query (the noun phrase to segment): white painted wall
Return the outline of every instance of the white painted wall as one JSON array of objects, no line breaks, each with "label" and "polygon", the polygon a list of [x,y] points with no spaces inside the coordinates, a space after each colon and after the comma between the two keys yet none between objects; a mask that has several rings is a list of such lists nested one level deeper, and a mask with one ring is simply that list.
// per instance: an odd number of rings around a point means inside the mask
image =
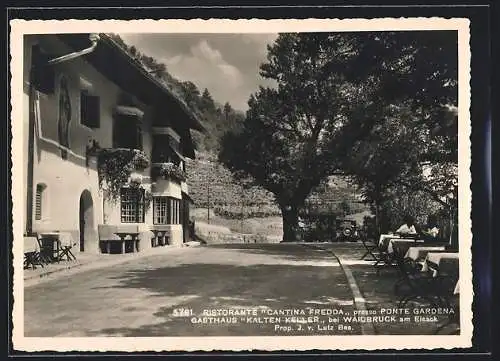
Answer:
[{"label": "white painted wall", "polygon": [[[55,66],[57,83],[62,73],[67,78],[71,102],[71,120],[69,126],[69,150],[68,159],[62,159],[58,143],[59,91],[57,85],[55,94],[39,94],[39,133],[35,138],[35,148],[33,205],[35,205],[35,193],[37,182],[47,185],[41,220],[36,222],[33,214],[34,231],[38,232],[58,230],[71,233],[75,242],[79,244],[79,210],[80,196],[85,189],[91,193],[93,204],[93,229],[86,235],[85,252],[99,252],[98,224],[121,224],[119,200],[116,205],[104,200],[99,188],[96,159],[92,157],[88,167],[85,161],[86,146],[93,139],[99,142],[101,147],[112,147],[113,110],[117,103],[121,89],[111,82],[85,61],[82,57]],[[60,56],[74,51],[53,37],[33,35],[25,37],[24,58],[24,97],[23,126],[24,144],[23,161],[25,172],[23,179],[25,194],[27,190],[26,171],[28,164],[29,79],[32,45],[39,44],[45,52]],[[83,87],[90,90],[92,94],[100,96],[100,129],[90,129],[80,124],[80,91]],[[154,195],[168,196],[180,199],[182,190],[187,191],[187,183],[180,184],[169,180],[159,180],[151,189],[150,168],[143,171],[143,187],[152,191]],[[145,114],[142,122],[143,136],[143,149],[149,156],[152,146],[152,112],[144,106]],[[145,214],[145,224],[141,224],[141,249],[150,247],[152,234],[147,225],[153,223],[153,201],[148,209]],[[172,244],[183,244],[182,225],[171,225],[171,240]],[[79,249],[78,244],[75,251]]]},{"label": "white painted wall", "polygon": [[178,199],[182,199],[181,184],[168,179],[158,179],[152,187],[152,191],[154,196],[167,196],[172,197]]}]

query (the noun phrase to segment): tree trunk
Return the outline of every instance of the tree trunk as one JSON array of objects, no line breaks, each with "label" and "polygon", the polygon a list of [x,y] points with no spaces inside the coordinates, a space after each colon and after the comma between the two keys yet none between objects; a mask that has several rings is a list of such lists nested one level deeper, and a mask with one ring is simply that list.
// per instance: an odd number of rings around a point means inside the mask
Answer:
[{"label": "tree trunk", "polygon": [[283,237],[282,242],[294,242],[300,240],[299,234],[298,219],[298,211],[296,205],[287,205],[281,207],[282,216],[283,222]]}]

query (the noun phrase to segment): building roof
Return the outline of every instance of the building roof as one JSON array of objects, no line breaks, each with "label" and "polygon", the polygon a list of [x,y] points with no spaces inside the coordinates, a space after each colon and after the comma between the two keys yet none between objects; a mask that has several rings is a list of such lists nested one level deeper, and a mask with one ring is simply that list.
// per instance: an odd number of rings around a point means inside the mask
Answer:
[{"label": "building roof", "polygon": [[[167,84],[152,74],[137,60],[131,57],[129,53],[106,34],[99,34],[100,39],[94,51],[85,55],[85,59],[100,72],[124,90],[134,95],[142,102],[160,110],[164,109],[173,127],[177,129],[193,129],[201,131],[206,131],[201,122],[191,109],[169,88]],[[57,34],[62,41],[74,50],[80,50],[89,47],[89,34]]]}]

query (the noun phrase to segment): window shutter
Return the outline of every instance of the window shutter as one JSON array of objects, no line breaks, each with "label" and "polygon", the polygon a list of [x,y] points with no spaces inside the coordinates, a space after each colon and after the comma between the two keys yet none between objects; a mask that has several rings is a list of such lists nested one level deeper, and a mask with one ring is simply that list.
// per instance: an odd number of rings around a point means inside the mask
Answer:
[{"label": "window shutter", "polygon": [[37,184],[36,188],[35,203],[35,220],[42,220],[42,211],[43,203],[42,205],[43,199],[43,193],[45,190],[46,186],[43,184]]},{"label": "window shutter", "polygon": [[81,96],[81,122],[82,124],[91,128],[100,128],[100,97],[96,96],[90,95],[82,91]]},{"label": "window shutter", "polygon": [[36,195],[36,199],[35,204],[36,204],[35,209],[35,219],[37,220],[41,220],[42,218],[42,192],[43,190],[39,187],[37,187]]},{"label": "window shutter", "polygon": [[89,112],[89,123],[91,127],[95,128],[99,128],[100,126],[100,97],[98,96],[88,96],[88,100],[87,100],[89,104],[88,106]]},{"label": "window shutter", "polygon": [[113,141],[114,147],[120,148],[137,149],[143,150],[142,139],[142,132],[141,125],[137,117],[128,115],[114,114],[113,135]]}]

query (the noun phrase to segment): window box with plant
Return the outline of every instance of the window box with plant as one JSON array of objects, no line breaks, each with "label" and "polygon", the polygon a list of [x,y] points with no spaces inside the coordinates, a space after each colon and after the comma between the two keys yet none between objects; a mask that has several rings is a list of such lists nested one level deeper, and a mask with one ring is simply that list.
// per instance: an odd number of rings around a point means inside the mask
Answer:
[{"label": "window box with plant", "polygon": [[153,163],[151,171],[153,180],[155,181],[159,178],[167,179],[171,179],[175,180],[179,182],[185,182],[187,178],[185,171],[179,166],[175,164],[170,162],[164,163]]}]

